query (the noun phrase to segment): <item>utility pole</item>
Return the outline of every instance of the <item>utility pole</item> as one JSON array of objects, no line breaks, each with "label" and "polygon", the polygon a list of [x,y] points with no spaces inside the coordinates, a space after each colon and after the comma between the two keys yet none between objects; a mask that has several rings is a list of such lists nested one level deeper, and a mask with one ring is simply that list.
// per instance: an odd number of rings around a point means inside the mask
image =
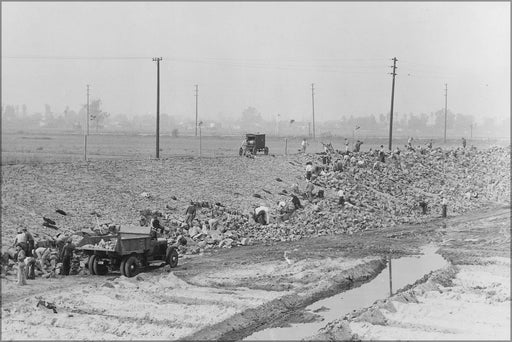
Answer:
[{"label": "utility pole", "polygon": [[391,103],[390,118],[389,139],[389,149],[391,152],[392,148],[392,137],[393,117],[394,96],[395,80],[396,72],[396,66],[397,58],[395,57],[392,59],[394,64],[393,63],[392,69],[393,67],[393,72],[390,74],[393,76],[392,81],[392,86]]},{"label": "utility pole", "polygon": [[89,131],[89,122],[90,118],[89,109],[89,85],[86,85],[87,89],[87,96],[86,113],[86,117],[84,131],[84,160],[87,161],[87,142]]},{"label": "utility pole", "polygon": [[444,133],[444,142],[446,145],[446,140],[447,122],[447,84],[445,84],[445,111]]},{"label": "utility pole", "polygon": [[311,84],[312,94],[312,106],[313,126],[313,140],[315,140],[315,114],[314,97],[314,84]]},{"label": "utility pole", "polygon": [[276,130],[276,136],[279,137],[279,124],[280,114],[277,114]]},{"label": "utility pole", "polygon": [[196,104],[195,121],[195,135],[197,138],[197,134],[198,118],[198,86],[196,83],[195,88],[195,92]]},{"label": "utility pole", "polygon": [[162,57],[156,58],[156,57],[151,60],[158,62],[157,63],[157,99],[156,120],[156,159],[159,159],[159,135],[160,117],[159,113],[160,107],[160,79],[159,74],[160,76],[159,67],[160,62],[162,59]]}]

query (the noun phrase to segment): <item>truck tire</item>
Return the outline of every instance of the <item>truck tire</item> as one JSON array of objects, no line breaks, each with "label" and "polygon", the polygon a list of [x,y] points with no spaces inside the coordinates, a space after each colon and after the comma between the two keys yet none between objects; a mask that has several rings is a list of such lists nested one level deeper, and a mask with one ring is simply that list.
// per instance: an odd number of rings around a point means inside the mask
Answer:
[{"label": "truck tire", "polygon": [[257,150],[256,147],[253,147],[252,150],[252,154],[255,155],[257,154]]},{"label": "truck tire", "polygon": [[268,147],[265,147],[264,150],[264,154],[267,155],[269,154],[269,150]]},{"label": "truck tire", "polygon": [[90,255],[88,261],[88,263],[89,273],[90,271],[91,275],[95,275],[97,273],[95,273],[93,265],[94,261],[97,257],[96,255]]},{"label": "truck tire", "polygon": [[120,264],[120,272],[122,276],[126,276],[125,267],[127,259],[126,257],[123,257]]},{"label": "truck tire", "polygon": [[138,267],[137,262],[138,264],[137,258],[133,255],[126,260],[125,267],[125,276],[128,277],[132,277],[138,274]]},{"label": "truck tire", "polygon": [[93,264],[93,270],[95,275],[106,275],[108,272],[108,267],[105,265],[98,264],[99,259],[95,254],[93,261],[92,266]]},{"label": "truck tire", "polygon": [[166,263],[170,265],[171,268],[175,268],[178,264],[178,253],[175,248],[171,247],[168,247],[166,253],[166,260],[165,258]]}]

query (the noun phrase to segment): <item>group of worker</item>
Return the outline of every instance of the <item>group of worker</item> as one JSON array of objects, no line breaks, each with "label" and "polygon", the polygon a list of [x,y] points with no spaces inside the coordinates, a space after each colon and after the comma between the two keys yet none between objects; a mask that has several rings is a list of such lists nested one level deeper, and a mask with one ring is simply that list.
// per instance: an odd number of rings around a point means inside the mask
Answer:
[{"label": "group of worker", "polygon": [[57,263],[62,262],[62,266],[60,269],[60,275],[69,275],[73,256],[74,246],[72,242],[72,238],[60,233],[54,238],[47,240],[36,242],[32,234],[25,228],[23,228],[18,231],[11,248],[2,254],[1,258],[2,270],[2,274],[8,274],[8,269],[9,261],[13,260],[17,274],[17,281],[18,285],[26,285],[28,280],[35,279],[37,269],[41,274],[49,276],[56,273],[57,267]]}]

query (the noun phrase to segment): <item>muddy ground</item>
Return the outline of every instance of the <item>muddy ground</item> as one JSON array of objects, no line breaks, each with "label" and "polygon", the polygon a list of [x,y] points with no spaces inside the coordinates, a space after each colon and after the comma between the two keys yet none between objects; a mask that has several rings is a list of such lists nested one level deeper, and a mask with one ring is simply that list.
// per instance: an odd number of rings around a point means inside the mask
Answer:
[{"label": "muddy ground", "polygon": [[[386,267],[386,258],[390,253],[396,257],[418,252],[420,246],[432,242],[440,246],[440,253],[456,265],[490,265],[495,260],[510,260],[510,207],[494,206],[465,216],[445,219],[439,218],[426,225],[397,227],[384,231],[365,231],[348,236],[310,238],[294,242],[218,250],[199,256],[190,256],[181,260],[178,268],[169,273],[167,269],[160,268],[129,279],[113,273],[105,276],[71,276],[48,280],[39,278],[21,288],[15,285],[12,276],[2,280],[2,339],[195,339],[241,339],[260,329],[292,322],[312,320],[302,309],[317,300],[351,288],[374,277]],[[57,314],[45,308],[35,308],[39,298],[56,303]],[[367,327],[364,338],[393,339],[393,334],[371,333]],[[508,316],[494,317],[486,311],[489,329]],[[431,328],[423,326],[424,334],[416,328],[415,333],[418,338],[431,336]],[[347,336],[356,337],[363,331],[353,326]],[[501,301],[510,304],[510,295]],[[447,278],[456,278],[457,271]],[[480,285],[482,296],[487,294]],[[283,257],[286,250],[289,262]],[[435,309],[429,313],[436,317]],[[438,301],[437,309],[443,310]]]}]

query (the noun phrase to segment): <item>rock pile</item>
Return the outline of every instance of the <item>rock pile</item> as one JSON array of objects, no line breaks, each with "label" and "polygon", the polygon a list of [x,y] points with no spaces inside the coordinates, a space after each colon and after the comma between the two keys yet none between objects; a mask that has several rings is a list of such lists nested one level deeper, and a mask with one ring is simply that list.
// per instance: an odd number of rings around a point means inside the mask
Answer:
[{"label": "rock pile", "polygon": [[[285,222],[279,222],[277,208],[272,209],[273,219],[269,225],[259,225],[252,220],[249,215],[229,215],[223,218],[217,230],[204,230],[193,226],[189,231],[189,235],[200,249],[210,246],[230,247],[243,244],[242,238],[249,238],[253,241],[291,241],[314,235],[330,235],[344,233],[351,234],[358,231],[369,229],[379,229],[405,223],[421,223],[441,215],[441,197],[446,197],[448,201],[449,215],[460,214],[476,208],[489,201],[509,202],[510,188],[510,148],[494,148],[483,151],[457,149],[448,151],[440,149],[409,151],[386,158],[386,162],[375,165],[376,157],[369,153],[355,153],[343,163],[343,171],[331,171],[328,165],[319,168],[318,176],[313,181],[316,191],[323,189],[326,195],[322,198],[315,198],[310,202],[302,195],[303,209],[296,210]],[[346,198],[355,205],[342,207],[337,202],[336,189],[344,189]],[[319,165],[324,159],[316,155],[305,155],[300,163],[293,164],[301,169],[307,160]],[[287,195],[297,190],[296,183],[287,190],[282,190],[281,195]],[[427,202],[428,212],[423,214],[420,204],[421,200]],[[342,159],[341,155],[333,155],[330,160]],[[274,196],[275,203],[281,199]],[[215,240],[210,236],[214,232]]]},{"label": "rock pile", "polygon": [[[205,158],[201,160],[183,157],[157,161],[97,161],[87,164],[72,163],[11,166],[3,167],[2,194],[2,232],[6,246],[12,241],[19,227],[27,227],[38,241],[57,232],[69,235],[80,232],[107,234],[116,230],[118,226],[138,224],[149,225],[152,218],[157,217],[169,236],[176,240],[181,236],[187,243],[181,250],[196,253],[219,246],[226,248],[258,242],[289,241],[315,235],[349,234],[366,229],[380,229],[401,223],[420,223],[441,215],[441,195],[448,199],[448,215],[460,214],[491,202],[508,202],[510,194],[510,148],[494,147],[486,150],[462,149],[422,149],[415,151],[404,151],[398,156],[387,155],[383,164],[374,153],[360,152],[346,156],[332,149],[323,154],[299,154],[272,158],[263,156],[252,159],[234,157],[230,158]],[[305,199],[305,165],[309,160],[313,165],[313,194],[323,190],[324,196]],[[258,225],[251,217],[253,210],[261,205],[270,208],[270,225]],[[305,208],[290,211],[286,217],[280,214],[279,202],[284,202],[288,209],[292,194],[296,194]],[[185,211],[191,200],[196,202],[197,214],[191,228],[187,229]],[[336,193],[339,187],[345,192],[345,198],[355,205],[340,207]],[[421,202],[427,203],[427,214],[422,214]],[[66,215],[55,212],[57,208],[65,209]],[[139,196],[144,192],[152,196]]]}]

